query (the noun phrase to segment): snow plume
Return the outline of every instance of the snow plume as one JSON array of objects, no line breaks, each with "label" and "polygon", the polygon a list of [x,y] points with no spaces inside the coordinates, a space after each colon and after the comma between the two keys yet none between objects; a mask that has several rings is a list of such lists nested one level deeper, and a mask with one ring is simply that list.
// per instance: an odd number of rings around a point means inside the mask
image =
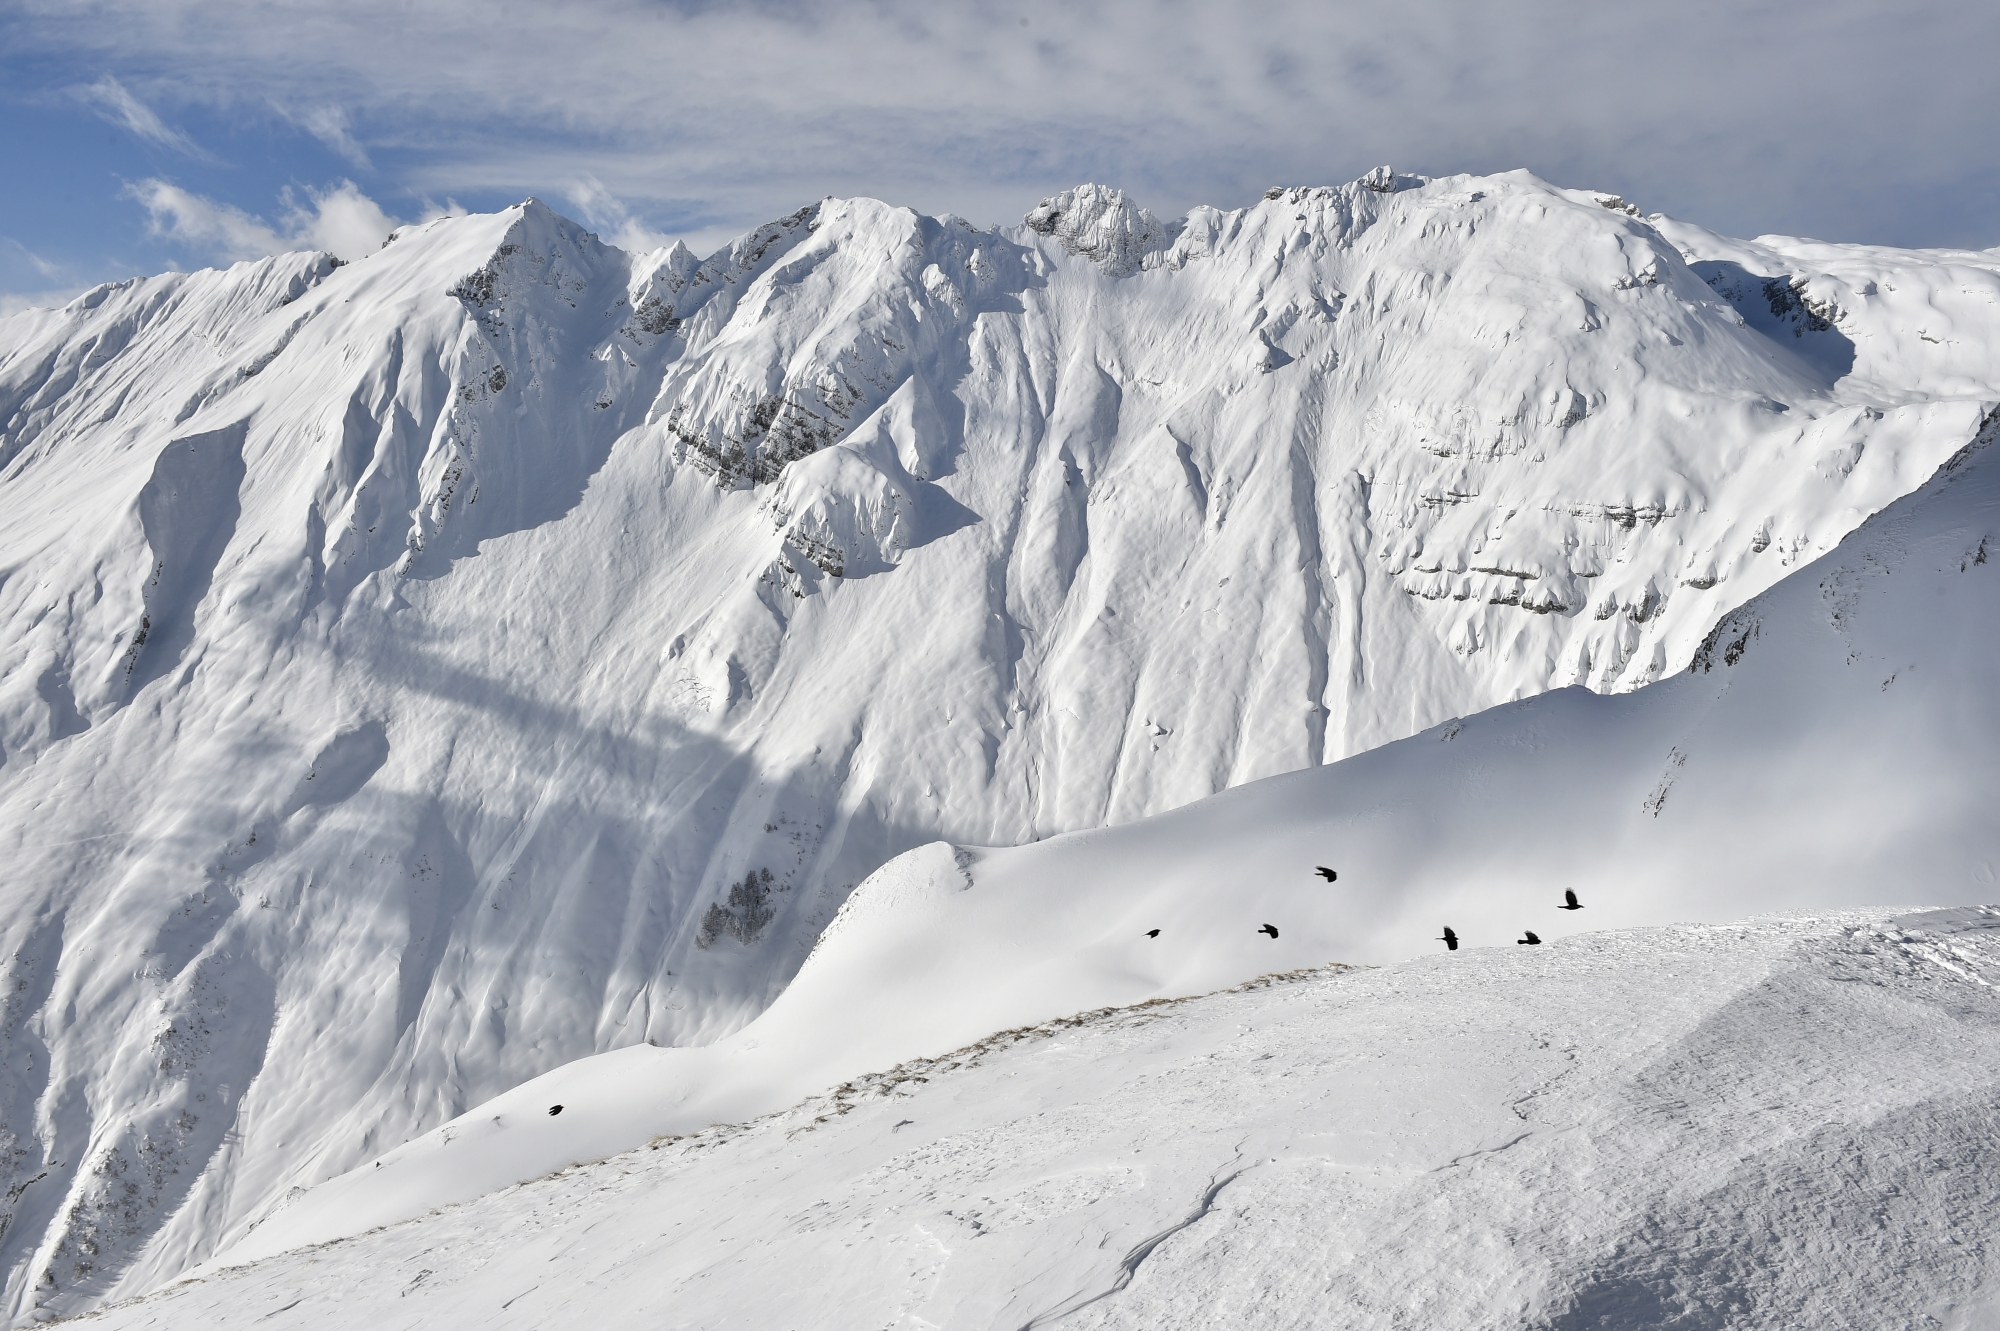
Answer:
[{"label": "snow plume", "polygon": [[280,198],[285,208],[277,228],[237,207],[186,190],[156,177],[131,185],[129,192],[148,210],[150,232],[223,259],[240,260],[305,249],[323,250],[350,261],[377,250],[398,223],[350,180],[341,180],[324,191],[307,189],[304,203],[288,188]]}]

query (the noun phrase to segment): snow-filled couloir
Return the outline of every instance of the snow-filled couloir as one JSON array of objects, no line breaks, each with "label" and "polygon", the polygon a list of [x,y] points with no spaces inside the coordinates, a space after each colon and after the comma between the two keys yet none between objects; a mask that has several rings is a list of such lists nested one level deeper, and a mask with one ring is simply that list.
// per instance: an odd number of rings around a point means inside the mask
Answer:
[{"label": "snow-filled couloir", "polygon": [[1523,174],[1431,180],[1382,172],[1342,188],[1275,190],[1256,206],[1163,222],[1096,186],[1048,199],[1018,228],[987,231],[866,200],[823,200],[709,255],[616,251],[538,204],[408,228],[353,265],[307,254],[99,288],[64,308],[0,320],[0,923],[7,966],[0,1118],[8,1308],[73,1307],[152,1286],[238,1237],[273,1204],[577,1056],[631,1046],[705,1044],[742,1027],[783,989],[853,886],[899,851],[932,840],[1001,845],[1147,816],[1249,780],[1348,756],[1484,707],[1575,683],[1617,694],[1681,669],[1718,620],[1919,484],[1977,433],[1994,400],[2000,259],[1717,237]]}]

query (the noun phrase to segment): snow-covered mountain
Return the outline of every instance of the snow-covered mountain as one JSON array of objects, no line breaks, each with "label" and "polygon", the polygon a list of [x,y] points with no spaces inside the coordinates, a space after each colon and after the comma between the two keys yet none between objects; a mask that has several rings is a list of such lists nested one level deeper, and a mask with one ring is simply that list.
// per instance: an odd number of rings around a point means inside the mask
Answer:
[{"label": "snow-covered mountain", "polygon": [[2000,257],[1726,239],[1525,175],[1428,180],[1382,172],[1343,188],[1276,190],[1254,207],[1161,223],[1113,191],[1084,186],[993,232],[864,200],[823,200],[710,255],[618,252],[538,204],[407,229],[354,265],[310,254],[100,288],[63,309],[0,320],[0,922],[7,964],[0,1139],[9,1310],[144,1289],[217,1251],[294,1188],[328,1178],[574,1057],[628,1046],[705,1044],[739,1029],[781,992],[853,886],[897,852],[936,839],[995,846],[1147,816],[1248,780],[1348,756],[1487,706],[1573,684],[1615,694],[1680,669],[1719,620],[1920,483],[1975,436],[2000,393]]},{"label": "snow-covered mountain", "polygon": [[[1469,950],[1590,931],[1698,920],[1715,926],[1760,913],[1959,903],[1994,898],[2000,829],[1989,793],[2000,784],[2000,462],[2000,420],[1925,487],[1873,518],[1837,549],[1723,620],[1685,674],[1612,698],[1573,688],[1490,710],[1327,767],[1255,782],[1151,819],[1000,850],[932,845],[903,854],[858,887],[793,982],[768,1011],[738,1033],[701,1048],[631,1048],[577,1061],[529,1082],[279,1210],[219,1261],[238,1261],[358,1233],[666,1137],[780,1111],[814,1093],[1020,1028],[1086,1011],[1197,995],[1268,974],[1439,951],[1448,926]],[[1986,990],[1987,1020],[2000,1024],[2000,998]],[[1564,889],[1579,892],[1581,910],[1564,910]]]}]

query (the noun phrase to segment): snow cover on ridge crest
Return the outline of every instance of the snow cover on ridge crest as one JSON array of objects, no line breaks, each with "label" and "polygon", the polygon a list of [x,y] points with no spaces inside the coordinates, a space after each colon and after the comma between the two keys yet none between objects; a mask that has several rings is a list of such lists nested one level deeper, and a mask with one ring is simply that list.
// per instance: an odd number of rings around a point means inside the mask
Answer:
[{"label": "snow cover on ridge crest", "polygon": [[[1904,914],[1850,912],[1590,933],[1544,949],[1492,948],[1356,972],[1330,968],[1172,1004],[1079,1015],[849,1080],[754,1123],[705,1128],[321,1248],[220,1268],[105,1316],[110,1327],[180,1324],[261,1307],[274,1326],[374,1326],[392,1311],[440,1327],[489,1325],[494,1311],[626,1318],[633,1308],[666,1306],[704,1328],[833,1323],[1023,1326],[1090,1305],[1109,1325],[1428,1324],[1485,1328],[1677,1325],[1691,1315],[1756,1327],[1892,1324],[1914,1306],[1951,1331],[1985,1327],[1995,1306],[1996,1253],[1982,1241],[2000,1047],[2000,906]],[[499,1132],[557,1127],[529,1104]],[[610,1083],[595,1089],[619,1100],[645,1091]]]},{"label": "snow cover on ridge crest", "polygon": [[1971,258],[1856,251],[1783,261],[1793,277],[1850,269],[1953,310],[1955,344],[1926,342],[1890,302],[1850,301],[1827,327],[1756,325],[1760,286],[1730,302],[1660,228],[1523,175],[1288,191],[1244,210],[1197,210],[1171,243],[1122,278],[1028,226],[986,232],[861,199],[814,204],[712,255],[624,255],[537,204],[405,229],[381,252],[340,268],[309,254],[125,284],[0,324],[0,850],[11,867],[0,940],[11,978],[0,1169],[13,1200],[0,1251],[14,1308],[46,1273],[70,1308],[183,1270],[293,1187],[335,1174],[574,1057],[625,1046],[709,1042],[747,1023],[781,991],[853,884],[913,844],[1014,842],[1153,814],[1253,778],[1322,763],[1552,685],[1628,690],[1684,664],[1718,617],[1826,548],[1964,444],[1999,390],[1966,353],[1994,275]]}]

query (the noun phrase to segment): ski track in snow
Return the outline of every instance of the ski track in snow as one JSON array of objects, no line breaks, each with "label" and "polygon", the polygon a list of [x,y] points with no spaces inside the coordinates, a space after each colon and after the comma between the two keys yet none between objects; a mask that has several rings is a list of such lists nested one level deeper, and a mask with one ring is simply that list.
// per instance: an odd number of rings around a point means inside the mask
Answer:
[{"label": "ski track in snow", "polygon": [[[1622,695],[1684,667],[1714,625],[1927,479],[1991,419],[1999,285],[1994,256],[1727,238],[1517,174],[1276,191],[1256,206],[1161,223],[1113,192],[1086,186],[993,233],[864,200],[824,200],[710,255],[620,253],[537,204],[412,228],[352,266],[309,254],[116,284],[0,325],[0,960],[0,1170],[6,1310],[75,1309],[149,1288],[238,1241],[283,1202],[583,1055],[726,1043],[779,997],[858,882],[911,846],[1014,844],[1156,814],[1237,784],[1362,752],[1463,715],[1466,779],[1508,772],[1481,709],[1573,684]],[[845,1045],[809,1023],[771,1026],[852,1061],[1092,1006],[1214,987],[1281,965],[1408,956],[1421,911],[1488,909],[1440,884],[1481,861],[1448,837],[1428,879],[1283,934],[1141,959],[1108,945],[914,1030]],[[1864,633],[1897,552],[1884,546],[1825,585],[1817,610],[1898,724],[1941,666]],[[1636,791],[1622,766],[1594,823],[1621,836],[1649,794],[1662,829],[1745,799],[1681,733],[1662,718]],[[1877,818],[1944,838],[1909,900],[1966,900],[1978,879],[1961,796],[1938,778],[1933,824],[1895,800]],[[714,1107],[762,1114],[844,1072],[821,1055],[716,1081]],[[1862,891],[1772,876],[1766,863],[1680,911],[1714,918]],[[901,872],[923,913],[952,872],[1004,887],[1035,849]],[[1558,801],[1518,799],[1514,822],[1471,820],[1521,850],[1575,832]],[[1548,731],[1580,735],[1624,704],[1563,695]],[[1660,878],[1596,924],[1676,919]],[[1925,732],[1942,753],[1990,731],[1978,706]],[[1349,820],[1434,837],[1436,824],[1361,802]],[[1111,938],[1111,889],[1073,918],[1090,939]],[[1988,532],[1967,527],[1954,564],[1983,573]],[[1866,826],[1851,818],[1831,840],[1867,864]],[[1358,881],[1393,881],[1386,849]],[[1761,864],[1748,832],[1729,854]]]}]

